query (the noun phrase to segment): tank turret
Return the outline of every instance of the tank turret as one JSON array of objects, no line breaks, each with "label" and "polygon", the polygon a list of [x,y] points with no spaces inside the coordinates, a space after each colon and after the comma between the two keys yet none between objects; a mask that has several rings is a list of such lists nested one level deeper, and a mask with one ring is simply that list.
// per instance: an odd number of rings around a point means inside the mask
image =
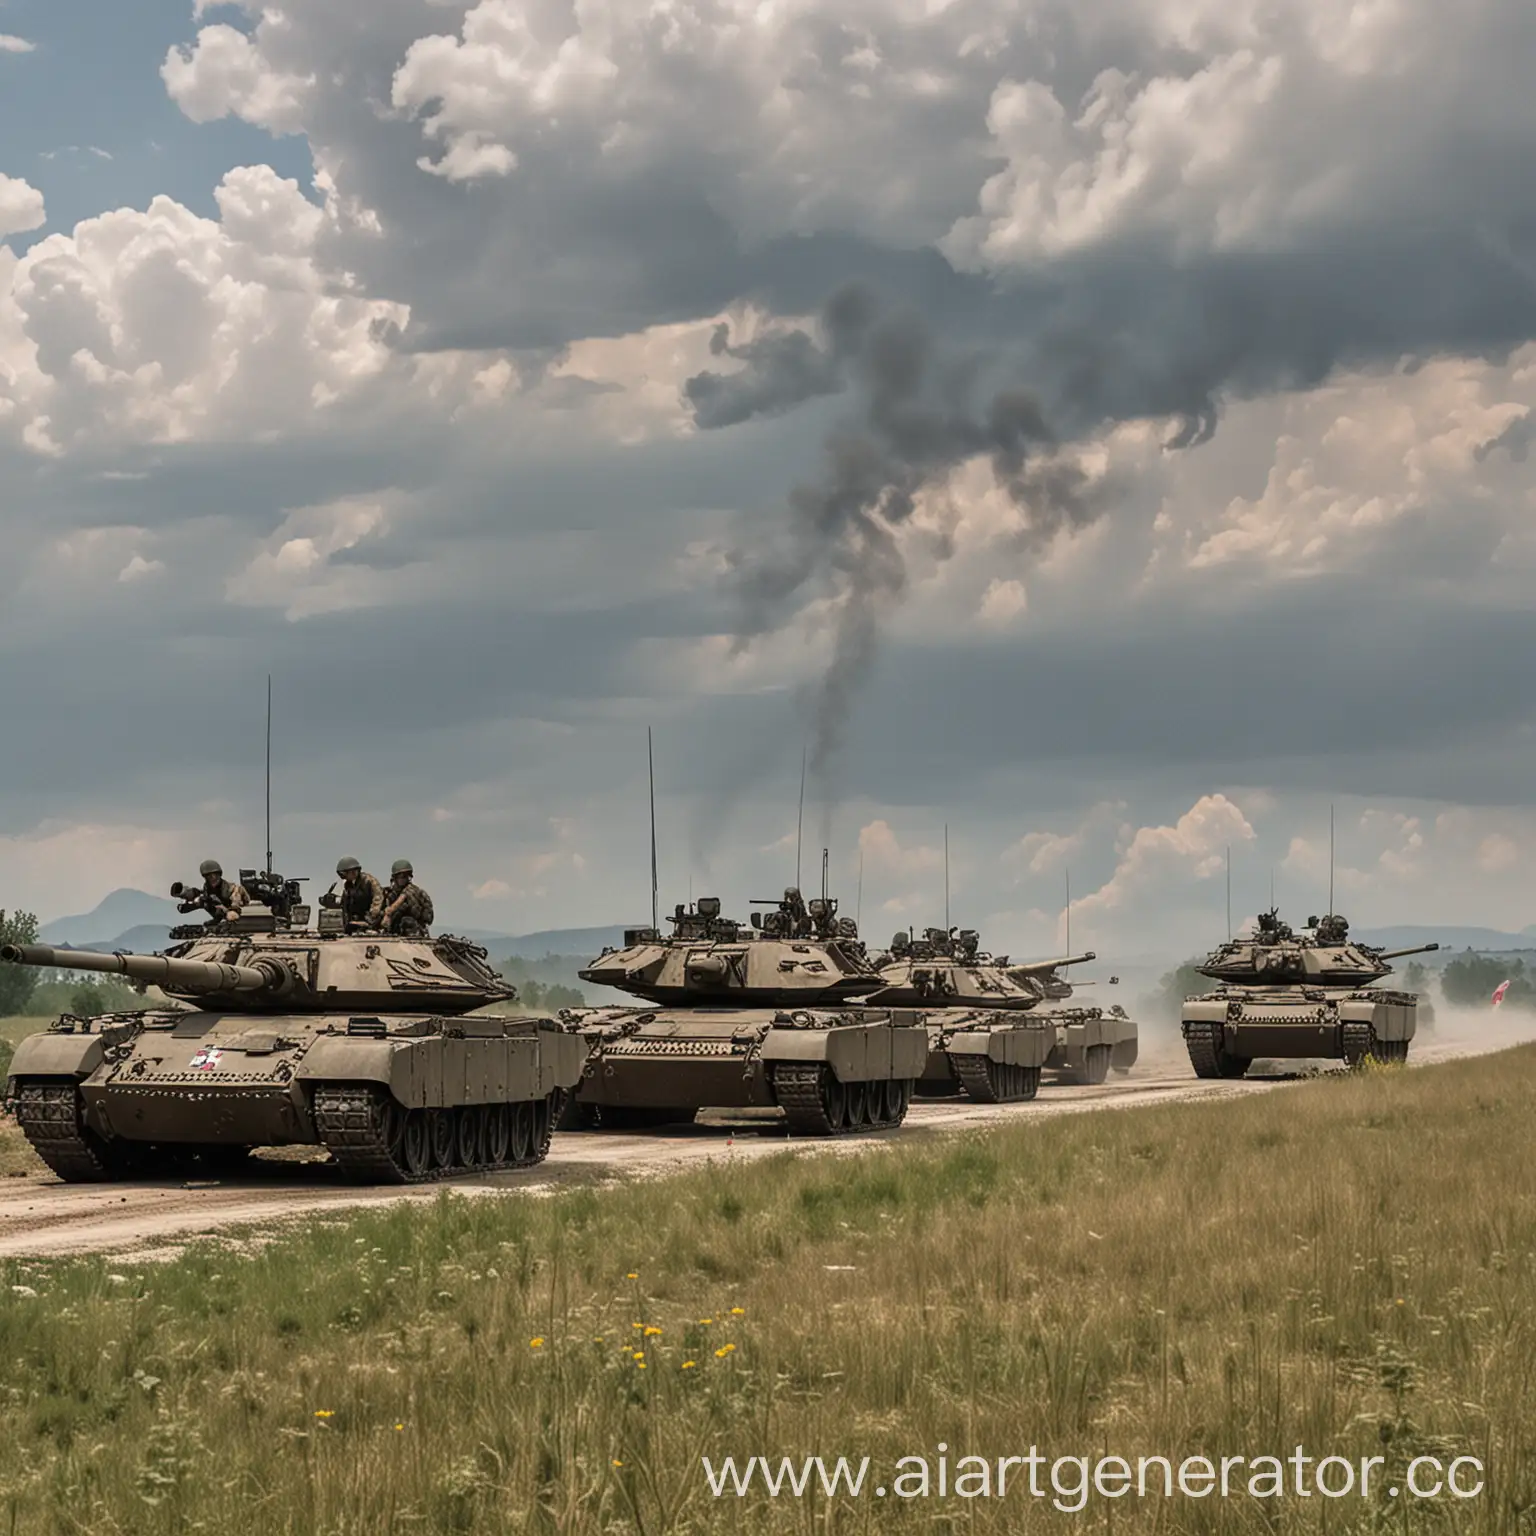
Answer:
[{"label": "tank turret", "polygon": [[450,935],[420,940],[380,934],[331,935],[273,928],[269,919],[265,933],[210,923],[163,954],[109,954],[36,945],[7,946],[0,959],[27,965],[116,973],[149,984],[204,1011],[284,1013],[427,1009],[437,1014],[459,1014],[515,998],[517,992],[490,967],[485,949]]},{"label": "tank turret", "polygon": [[627,930],[624,947],[607,950],[578,974],[585,981],[625,991],[648,1002],[695,1006],[760,1006],[786,1008],[831,1005],[876,991],[884,981],[868,961],[851,920],[838,917],[834,898],[817,898],[807,902],[791,887],[768,914],[754,913],[749,925],[722,916],[719,898],[707,897],[673,910],[671,935],[663,937],[652,929]]},{"label": "tank turret", "polygon": [[1310,917],[1299,934],[1273,908],[1258,915],[1252,935],[1229,941],[1213,950],[1198,970],[1222,985],[1215,992],[1185,999],[1181,1029],[1196,1073],[1203,1077],[1241,1077],[1256,1059],[1340,1059],[1355,1067],[1370,1058],[1388,1064],[1405,1061],[1416,1026],[1417,996],[1374,986],[1393,971],[1392,960],[1439,949],[1438,942],[1389,951],[1349,939],[1349,922],[1338,913]]},{"label": "tank turret", "polygon": [[1337,914],[1309,918],[1305,930],[1299,935],[1272,910],[1258,915],[1253,935],[1221,944],[1198,969],[1200,973],[1230,986],[1270,987],[1289,983],[1325,988],[1354,988],[1370,984],[1392,973],[1391,960],[1439,949],[1438,943],[1388,951],[1348,939],[1348,920]]}]

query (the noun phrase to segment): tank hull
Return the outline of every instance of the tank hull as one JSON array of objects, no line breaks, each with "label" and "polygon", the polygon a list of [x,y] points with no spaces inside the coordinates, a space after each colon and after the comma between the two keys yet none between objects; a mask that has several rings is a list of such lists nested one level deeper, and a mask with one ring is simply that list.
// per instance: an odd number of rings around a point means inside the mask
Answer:
[{"label": "tank hull", "polygon": [[928,1055],[916,1092],[922,1097],[945,1097],[963,1093],[981,1103],[1023,1102],[1036,1097],[1041,1071],[1055,1042],[1055,1033],[1046,1020],[1020,1011],[953,1010],[927,1013]]},{"label": "tank hull", "polygon": [[582,1070],[583,1042],[549,1020],[419,1016],[267,1015],[165,1012],[115,1016],[85,1024],[70,1019],[19,1044],[11,1065],[7,1096],[35,1149],[66,1179],[93,1179],[163,1171],[256,1147],[323,1145],[350,1174],[364,1181],[407,1182],[539,1161],[547,1149],[549,1129]]},{"label": "tank hull", "polygon": [[1205,1077],[1238,1077],[1257,1059],[1336,1059],[1358,1067],[1368,1060],[1391,1064],[1405,1060],[1417,1027],[1416,995],[1372,989],[1329,994],[1317,989],[1235,989],[1189,998],[1183,1008],[1182,1031],[1196,1074]]},{"label": "tank hull", "polygon": [[690,1120],[701,1109],[779,1109],[793,1134],[826,1135],[883,1128],[901,1122],[913,1082],[922,1074],[927,1055],[927,1034],[914,1016],[885,1010],[663,1009],[573,1010],[564,1016],[570,1029],[591,1047],[565,1124],[572,1129],[631,1128],[637,1125]]}]

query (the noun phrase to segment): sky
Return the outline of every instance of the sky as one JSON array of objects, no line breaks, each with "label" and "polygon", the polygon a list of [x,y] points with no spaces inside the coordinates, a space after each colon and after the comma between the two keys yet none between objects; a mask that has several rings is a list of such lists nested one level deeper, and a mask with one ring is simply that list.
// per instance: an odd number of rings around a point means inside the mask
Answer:
[{"label": "sky", "polygon": [[650,908],[646,731],[654,733],[661,905],[717,893],[731,912],[821,870],[872,935],[943,920],[947,828],[950,913],[1000,951],[1041,954],[1073,946],[1178,960],[1223,936],[1228,856],[1237,918],[1277,901],[1295,919],[1327,905],[1331,807],[1337,905],[1359,925],[1536,923],[1527,872],[1536,838],[1536,493],[1536,101],[1526,84],[1536,13],[1524,0],[1372,0],[772,0],[292,0],[263,4],[0,1],[0,905],[53,918],[125,885],[159,892],[212,853],[231,867],[262,860],[265,682],[273,677],[273,848],[281,870],[322,882],[343,853],[378,871],[408,855],[448,923],[508,932],[638,921]]}]

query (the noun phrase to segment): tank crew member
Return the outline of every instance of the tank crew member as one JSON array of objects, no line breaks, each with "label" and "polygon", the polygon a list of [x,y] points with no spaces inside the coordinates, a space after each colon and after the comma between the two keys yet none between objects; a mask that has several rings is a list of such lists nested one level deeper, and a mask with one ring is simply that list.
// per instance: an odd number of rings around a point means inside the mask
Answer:
[{"label": "tank crew member", "polygon": [[351,856],[346,856],[337,861],[336,871],[342,882],[339,900],[333,899],[329,904],[338,905],[342,908],[345,931],[378,928],[385,904],[384,890],[375,877],[362,869],[359,860]]},{"label": "tank crew member", "polygon": [[212,919],[218,922],[237,915],[250,899],[244,887],[225,879],[220,861],[209,859],[202,862],[198,870],[203,879],[200,904],[208,910]]},{"label": "tank crew member", "polygon": [[414,872],[410,860],[398,859],[392,864],[390,889],[380,923],[382,929],[408,937],[427,937],[435,915],[430,895],[414,883]]}]

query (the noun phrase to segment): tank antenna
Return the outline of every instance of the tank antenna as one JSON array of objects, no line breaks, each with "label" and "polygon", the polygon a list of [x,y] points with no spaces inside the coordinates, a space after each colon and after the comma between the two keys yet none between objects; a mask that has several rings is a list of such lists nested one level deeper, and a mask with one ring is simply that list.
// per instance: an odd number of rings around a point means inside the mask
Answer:
[{"label": "tank antenna", "polygon": [[272,730],[272,676],[267,674],[267,694],[265,760],[265,807],[266,843],[266,873],[271,876],[273,868],[273,859],[271,825],[271,752]]},{"label": "tank antenna", "polygon": [[654,777],[653,732],[649,726],[647,731],[650,825],[651,907],[653,932],[659,932],[658,893],[658,877]]},{"label": "tank antenna", "polygon": [[944,894],[945,928],[947,933],[950,927],[950,892],[948,827],[946,822],[944,826]]},{"label": "tank antenna", "polygon": [[858,871],[855,924],[858,927],[861,921],[862,897],[862,887],[864,867],[864,852],[861,844]]},{"label": "tank antenna", "polygon": [[801,886],[801,858],[803,834],[803,816],[806,775],[806,749],[803,743],[802,752],[802,769],[800,779],[799,806],[797,817],[797,833],[795,886],[798,891]]},{"label": "tank antenna", "polygon": [[1332,915],[1334,908],[1334,805],[1330,803],[1330,842],[1328,914]]},{"label": "tank antenna", "polygon": [[1228,942],[1230,943],[1232,936],[1231,911],[1231,872],[1230,843],[1226,847],[1226,921]]},{"label": "tank antenna", "polygon": [[829,849],[824,846],[822,861],[822,886],[821,891],[823,902],[828,898],[829,860]]},{"label": "tank antenna", "polygon": [[1065,871],[1066,898],[1065,917],[1065,945],[1067,954],[1071,954],[1070,926],[1071,908],[1070,879],[1070,871],[1068,867]]}]

